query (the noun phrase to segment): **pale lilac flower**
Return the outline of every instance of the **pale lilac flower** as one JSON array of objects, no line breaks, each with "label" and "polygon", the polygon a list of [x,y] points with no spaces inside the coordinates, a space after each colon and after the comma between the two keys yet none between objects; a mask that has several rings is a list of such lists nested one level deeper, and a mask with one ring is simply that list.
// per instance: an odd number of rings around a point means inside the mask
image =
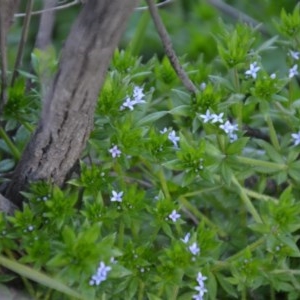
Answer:
[{"label": "pale lilac flower", "polygon": [[196,242],[195,242],[190,246],[189,247],[190,252],[194,255],[196,255],[200,252],[200,248],[198,246]]},{"label": "pale lilac flower", "polygon": [[271,79],[275,79],[276,77],[276,73],[272,73],[270,76]]},{"label": "pale lilac flower", "polygon": [[296,146],[300,144],[300,131],[297,133],[292,133],[291,135],[293,140],[294,146]]},{"label": "pale lilac flower", "polygon": [[120,157],[121,153],[121,152],[118,147],[119,146],[114,145],[116,146],[114,146],[110,149],[109,150],[109,151],[111,154],[113,158]]},{"label": "pale lilac flower", "polygon": [[254,79],[256,79],[257,75],[257,72],[261,69],[259,68],[261,67],[257,66],[257,62],[252,62],[254,63],[250,64],[250,66],[249,70],[246,71],[245,74],[250,76]]},{"label": "pale lilac flower", "polygon": [[224,113],[220,113],[219,115],[215,114],[212,115],[212,123],[218,123],[216,122],[220,123],[223,123],[223,118],[222,120]]},{"label": "pale lilac flower", "polygon": [[299,58],[300,53],[296,51],[290,50],[289,53],[293,59],[298,60]]},{"label": "pale lilac flower", "polygon": [[177,144],[180,139],[180,137],[178,136],[176,136],[176,132],[173,130],[168,134],[168,138],[173,144],[177,149],[178,145],[179,144]]},{"label": "pale lilac flower", "polygon": [[289,70],[289,78],[293,78],[293,77],[298,75],[298,65],[296,64],[291,68]]},{"label": "pale lilac flower", "polygon": [[205,82],[203,82],[200,84],[200,88],[202,91],[205,90],[206,86],[207,86]]},{"label": "pale lilac flower", "polygon": [[175,211],[177,210],[173,210],[171,214],[169,214],[169,218],[174,222],[175,222],[182,216],[180,214]]},{"label": "pale lilac flower", "polygon": [[136,86],[135,85],[133,92],[133,98],[134,98],[133,100],[134,104],[146,103],[145,102],[143,99],[144,95],[145,96],[143,92],[143,88]]},{"label": "pale lilac flower", "polygon": [[199,293],[193,296],[192,299],[199,300],[203,300],[203,297],[206,292],[207,294],[207,288],[206,290],[204,282],[207,278],[205,275],[204,277],[200,271],[197,276],[198,287],[197,285],[194,289]]},{"label": "pale lilac flower", "polygon": [[233,142],[237,140],[238,139],[238,135],[234,133],[231,133],[227,136],[229,136],[230,142]]},{"label": "pale lilac flower", "polygon": [[203,295],[201,294],[195,294],[197,295],[193,295],[192,298],[192,299],[197,300],[203,300]]},{"label": "pale lilac flower", "polygon": [[104,264],[104,262],[100,262],[99,266],[96,272],[92,277],[89,283],[91,286],[96,285],[98,286],[99,284],[107,279],[107,275],[110,270],[111,272],[111,267]]},{"label": "pale lilac flower", "polygon": [[202,118],[204,123],[206,123],[213,119],[213,113],[212,115],[208,109],[207,109],[205,114],[200,114],[200,118]]},{"label": "pale lilac flower", "polygon": [[129,97],[127,96],[126,100],[123,103],[120,108],[120,110],[125,110],[123,109],[128,108],[132,111],[134,109],[134,105],[144,103],[146,102],[143,99],[144,95],[145,96],[143,92],[143,88],[136,86],[135,85],[133,92],[133,100]]},{"label": "pale lilac flower", "polygon": [[182,242],[186,244],[189,242],[190,237],[190,233],[187,233],[184,238],[181,239]]},{"label": "pale lilac flower", "polygon": [[131,100],[128,96],[126,99],[127,100],[125,100],[120,108],[120,110],[125,110],[123,109],[128,108],[132,111],[134,108],[134,104],[135,106],[136,102]]},{"label": "pale lilac flower", "polygon": [[233,132],[238,130],[238,125],[236,124],[231,124],[230,121],[227,120],[225,123],[220,125],[219,128],[220,128],[226,132],[224,133],[230,134],[228,135],[235,133]]},{"label": "pale lilac flower", "polygon": [[119,192],[119,193],[113,190],[112,192],[112,196],[110,200],[113,202],[122,202],[123,191]]},{"label": "pale lilac flower", "polygon": [[167,132],[168,130],[166,127],[164,128],[162,129],[164,130],[160,130],[160,133],[163,134]]},{"label": "pale lilac flower", "polygon": [[33,225],[29,225],[27,229],[29,230],[27,231],[33,231],[34,230],[34,226]]},{"label": "pale lilac flower", "polygon": [[203,276],[201,272],[198,272],[197,279],[197,283],[198,281],[199,286],[204,286],[204,281],[208,278],[205,276]]},{"label": "pale lilac flower", "polygon": [[204,295],[207,291],[207,289],[203,286],[204,287],[200,286],[196,286],[195,289],[197,292],[198,290],[198,295],[203,297]]}]

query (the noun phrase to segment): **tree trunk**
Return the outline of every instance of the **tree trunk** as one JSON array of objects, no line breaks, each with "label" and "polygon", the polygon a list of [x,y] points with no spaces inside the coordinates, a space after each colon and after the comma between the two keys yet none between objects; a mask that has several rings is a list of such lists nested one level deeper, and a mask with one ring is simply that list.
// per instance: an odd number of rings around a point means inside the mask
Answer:
[{"label": "tree trunk", "polygon": [[93,116],[100,88],[103,83],[110,59],[125,28],[127,21],[138,1],[139,0],[88,0],[83,8],[71,30],[63,49],[58,70],[49,90],[45,96],[41,119],[15,170],[12,180],[5,193],[6,197],[20,207],[22,200],[20,191],[25,189],[29,182],[40,180],[50,181],[59,185],[63,183],[68,172],[79,158],[93,126]]}]

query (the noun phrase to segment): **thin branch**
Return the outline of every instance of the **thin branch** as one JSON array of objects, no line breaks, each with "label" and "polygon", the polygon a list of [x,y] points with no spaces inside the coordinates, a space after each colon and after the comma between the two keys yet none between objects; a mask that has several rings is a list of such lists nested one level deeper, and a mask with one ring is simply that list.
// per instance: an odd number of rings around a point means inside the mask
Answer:
[{"label": "thin branch", "polygon": [[26,42],[29,28],[31,18],[31,14],[34,0],[28,0],[27,5],[26,12],[26,16],[24,20],[24,24],[23,26],[22,33],[18,49],[17,57],[15,63],[11,81],[11,86],[13,86],[16,78],[17,76],[18,69],[20,65],[22,60],[24,47]]},{"label": "thin branch", "polygon": [[154,3],[153,0],[146,0],[147,3],[149,8],[150,13],[159,35],[163,44],[164,49],[166,54],[169,59],[172,66],[180,79],[187,90],[193,94],[197,94],[197,89],[196,87],[189,78],[184,70],[180,64],[180,63],[173,48],[171,40],[163,23],[159,15],[158,10],[158,9]]},{"label": "thin branch", "polygon": [[[162,7],[167,5],[175,1],[173,0],[165,0],[164,2],[156,4],[156,7]],[[147,6],[141,6],[143,7],[138,7],[134,10],[137,11],[144,11],[149,9],[149,7]]]},{"label": "thin branch", "polygon": [[[33,15],[39,15],[43,13],[58,10],[63,10],[63,9],[71,7],[83,2],[82,0],[74,0],[74,1],[69,3],[57,6],[53,8],[46,9],[37,11],[34,11],[30,14]],[[18,13],[13,16],[17,17],[26,17],[26,13]]]}]

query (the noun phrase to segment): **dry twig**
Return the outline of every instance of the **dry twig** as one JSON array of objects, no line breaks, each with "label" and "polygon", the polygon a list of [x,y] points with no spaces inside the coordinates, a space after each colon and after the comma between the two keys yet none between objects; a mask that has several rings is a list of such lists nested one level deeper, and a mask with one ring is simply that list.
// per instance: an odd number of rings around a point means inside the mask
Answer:
[{"label": "dry twig", "polygon": [[196,87],[189,78],[184,70],[181,65],[178,59],[174,50],[173,49],[171,40],[163,23],[159,15],[158,10],[158,9],[153,1],[154,0],[146,0],[147,3],[149,8],[150,13],[159,35],[163,44],[164,49],[166,54],[170,61],[170,62],[178,76],[187,90],[193,94],[197,94],[197,89]]}]

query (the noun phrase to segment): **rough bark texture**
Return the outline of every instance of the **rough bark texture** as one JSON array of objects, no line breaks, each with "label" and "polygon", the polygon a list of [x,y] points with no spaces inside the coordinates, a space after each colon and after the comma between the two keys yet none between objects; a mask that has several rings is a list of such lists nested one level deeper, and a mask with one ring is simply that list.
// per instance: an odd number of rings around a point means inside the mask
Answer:
[{"label": "rough bark texture", "polygon": [[15,172],[11,182],[6,192],[6,197],[20,207],[22,201],[19,192],[25,189],[28,182],[39,180],[51,181],[60,185],[64,182],[66,175],[79,157],[86,144],[87,139],[92,129],[94,111],[99,92],[113,52],[116,47],[130,15],[137,4],[137,0],[88,0],[83,8],[71,30],[63,50],[58,71],[44,100],[44,105],[41,119],[36,130],[24,152]]}]

